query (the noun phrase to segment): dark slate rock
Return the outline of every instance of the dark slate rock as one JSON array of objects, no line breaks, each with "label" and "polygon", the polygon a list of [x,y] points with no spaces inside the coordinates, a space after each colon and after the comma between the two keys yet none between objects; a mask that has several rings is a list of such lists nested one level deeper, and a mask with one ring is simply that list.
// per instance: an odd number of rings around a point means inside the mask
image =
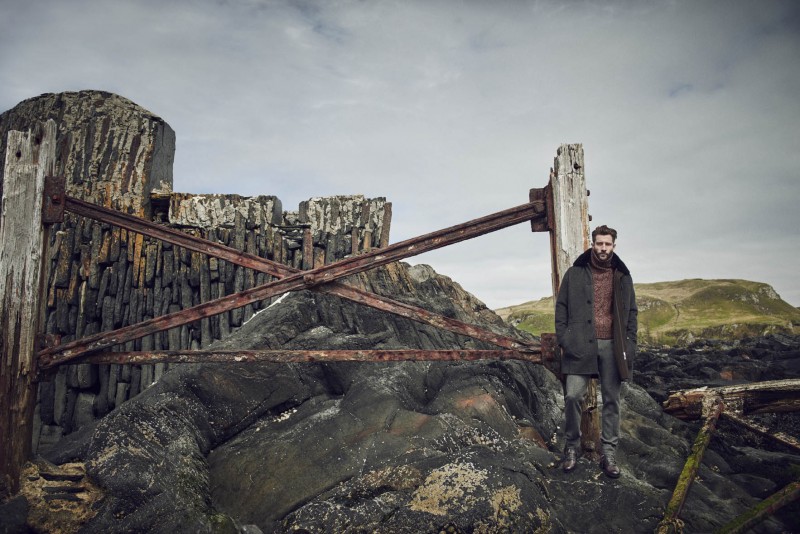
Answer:
[{"label": "dark slate rock", "polygon": [[29,506],[27,499],[23,496],[19,495],[4,502],[0,502],[0,534],[26,534],[34,532],[26,524],[26,522]]},{"label": "dark slate rock", "polygon": [[[784,353],[800,347],[793,338],[782,338],[763,347],[747,341],[734,350],[723,344],[699,344],[674,352],[645,347],[637,367],[637,382],[623,387],[624,418],[618,459],[624,474],[615,481],[603,476],[596,462],[582,456],[574,473],[564,474],[560,468],[561,383],[541,366],[516,361],[195,365],[175,366],[150,388],[104,417],[96,427],[50,451],[52,461],[77,458],[86,462],[87,473],[107,494],[96,517],[84,526],[83,532],[398,532],[652,532],[659,522],[700,425],[668,417],[660,407],[661,396],[719,375],[734,361],[768,377],[774,349]],[[215,347],[221,348],[490,348],[485,344],[324,295],[303,291],[275,301]],[[800,458],[786,451],[755,449],[751,439],[722,425],[709,450],[681,515],[686,532],[712,532],[757,502],[766,493],[787,483],[800,466]],[[502,332],[514,333],[481,303],[429,268],[394,265],[354,279],[350,283]],[[791,508],[756,527],[755,532],[783,532],[797,524]],[[755,358],[752,348],[767,351]]]}]

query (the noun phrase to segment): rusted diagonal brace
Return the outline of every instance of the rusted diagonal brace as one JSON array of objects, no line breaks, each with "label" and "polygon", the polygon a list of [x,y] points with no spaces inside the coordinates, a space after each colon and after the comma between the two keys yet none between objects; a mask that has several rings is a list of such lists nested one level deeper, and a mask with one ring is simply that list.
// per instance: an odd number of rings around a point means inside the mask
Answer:
[{"label": "rusted diagonal brace", "polygon": [[41,369],[64,363],[88,351],[93,351],[129,341],[156,332],[179,326],[283,293],[334,280],[409,257],[540,217],[544,217],[545,206],[543,202],[533,202],[422,236],[403,241],[390,246],[308,271],[295,273],[284,278],[178,312],[162,316],[110,332],[104,332],[65,344],[57,348],[45,349],[39,353]]},{"label": "rusted diagonal brace", "polygon": [[510,350],[431,350],[393,349],[391,350],[194,350],[119,352],[106,352],[92,354],[79,358],[80,363],[112,364],[194,363],[276,362],[274,363],[347,361],[356,362],[425,361],[475,360],[488,359],[513,359],[541,363],[541,354],[527,353]]},{"label": "rusted diagonal brace", "polygon": [[294,274],[300,271],[279,263],[268,260],[255,255],[190,235],[178,230],[144,220],[137,217],[71,197],[66,196],[65,209],[72,213],[106,223],[167,242],[190,250],[219,258],[244,267],[260,271],[281,278]]},{"label": "rusted diagonal brace", "polygon": [[[111,209],[70,197],[66,197],[66,209],[78,215],[108,223],[191,250],[216,257],[244,267],[264,272],[278,278],[284,278],[302,271],[273,261],[157,224]],[[331,294],[372,307],[453,332],[498,345],[505,348],[538,351],[540,347],[536,342],[528,342],[497,334],[486,329],[436,314],[422,308],[407,304],[337,282],[333,282],[312,289],[321,292]]]},{"label": "rusted diagonal brace", "polygon": [[677,482],[673,495],[666,508],[664,517],[656,529],[656,534],[671,534],[681,531],[674,526],[679,522],[679,516],[689,490],[695,478],[701,464],[704,453],[716,428],[716,423],[724,408],[723,403],[717,399],[707,412],[705,423],[699,432],[694,443],[691,454],[687,460]]}]

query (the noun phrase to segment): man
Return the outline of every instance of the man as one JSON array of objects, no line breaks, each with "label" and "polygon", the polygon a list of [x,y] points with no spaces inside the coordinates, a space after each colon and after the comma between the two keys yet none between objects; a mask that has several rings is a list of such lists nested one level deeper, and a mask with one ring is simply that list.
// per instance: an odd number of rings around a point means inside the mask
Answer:
[{"label": "man", "polygon": [[617,231],[604,225],[596,228],[592,233],[592,246],[580,256],[568,270],[561,283],[556,303],[555,320],[557,340],[562,349],[562,373],[565,379],[565,433],[566,443],[563,470],[568,473],[576,467],[580,445],[581,402],[591,378],[599,376],[602,396],[601,467],[606,476],[617,478],[620,474],[615,452],[619,440],[620,414],[619,402],[621,382],[631,377],[637,338],[637,309],[632,279],[629,270],[615,253]]}]

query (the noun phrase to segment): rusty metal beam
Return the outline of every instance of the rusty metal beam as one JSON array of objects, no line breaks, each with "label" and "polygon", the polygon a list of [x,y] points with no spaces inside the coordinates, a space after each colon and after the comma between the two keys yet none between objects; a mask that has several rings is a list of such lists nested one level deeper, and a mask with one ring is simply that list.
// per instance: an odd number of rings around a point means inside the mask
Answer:
[{"label": "rusty metal beam", "polygon": [[66,179],[64,175],[55,176],[49,175],[45,177],[43,193],[42,212],[42,223],[47,224],[62,223],[64,219]]},{"label": "rusty metal beam", "polygon": [[404,241],[360,255],[351,257],[307,272],[304,276],[305,283],[310,286],[328,282],[373,268],[397,261],[469,239],[537,218],[546,218],[546,207],[544,202],[538,201],[528,203],[454,226]]},{"label": "rusty metal beam", "polygon": [[187,234],[178,230],[144,220],[140,218],[74,198],[66,196],[65,209],[75,214],[110,224],[197,252],[216,257],[244,267],[251,268],[281,278],[294,274],[296,270],[279,263],[264,259],[258,256]]},{"label": "rusty metal beam", "polygon": [[103,332],[71,342],[56,348],[50,348],[39,352],[41,368],[45,369],[68,361],[86,353],[129,341],[227,311],[286,292],[312,287],[445,246],[459,242],[539,217],[545,217],[545,202],[532,202],[425,235],[403,241],[382,249],[377,249],[359,256],[346,259],[308,271],[296,272],[281,279],[234,294],[210,301],[182,311],[158,317],[109,332]]},{"label": "rusty metal beam", "polygon": [[[111,224],[195,251],[217,257],[237,265],[267,273],[278,278],[283,278],[301,271],[255,255],[241,251],[122,213],[67,196],[66,209],[76,214]],[[330,294],[432,326],[492,343],[508,349],[538,350],[538,344],[501,335],[473,325],[432,313],[427,310],[372,293],[348,286],[338,282],[334,282],[313,288],[314,290]],[[304,244],[311,248],[310,229],[305,228]],[[304,254],[304,266],[306,254],[310,255],[307,250]]]},{"label": "rusty metal beam", "polygon": [[488,342],[507,349],[540,352],[540,344],[534,340],[530,342],[495,333],[487,329],[460,321],[431,312],[425,309],[376,295],[372,293],[334,282],[318,287],[319,292],[331,294],[412,320],[426,324],[452,332]]},{"label": "rusty metal beam", "polygon": [[299,362],[343,362],[440,361],[499,359],[510,359],[541,363],[541,353],[508,350],[426,350],[404,349],[380,350],[281,350],[178,350],[170,351],[106,352],[86,355],[70,363],[119,364],[188,363],[222,363],[255,362],[290,363]]}]

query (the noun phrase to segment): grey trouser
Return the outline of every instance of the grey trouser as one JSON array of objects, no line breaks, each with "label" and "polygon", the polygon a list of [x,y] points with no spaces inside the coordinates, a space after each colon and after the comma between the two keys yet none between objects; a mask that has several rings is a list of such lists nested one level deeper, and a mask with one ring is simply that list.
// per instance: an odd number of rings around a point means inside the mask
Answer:
[{"label": "grey trouser", "polygon": [[[598,361],[602,400],[602,425],[601,440],[603,453],[613,453],[619,441],[620,417],[620,396],[621,382],[614,354],[612,340],[598,340]],[[567,375],[565,390],[565,432],[566,446],[580,450],[580,436],[581,408],[580,404],[586,392],[591,376],[587,375]]]}]

